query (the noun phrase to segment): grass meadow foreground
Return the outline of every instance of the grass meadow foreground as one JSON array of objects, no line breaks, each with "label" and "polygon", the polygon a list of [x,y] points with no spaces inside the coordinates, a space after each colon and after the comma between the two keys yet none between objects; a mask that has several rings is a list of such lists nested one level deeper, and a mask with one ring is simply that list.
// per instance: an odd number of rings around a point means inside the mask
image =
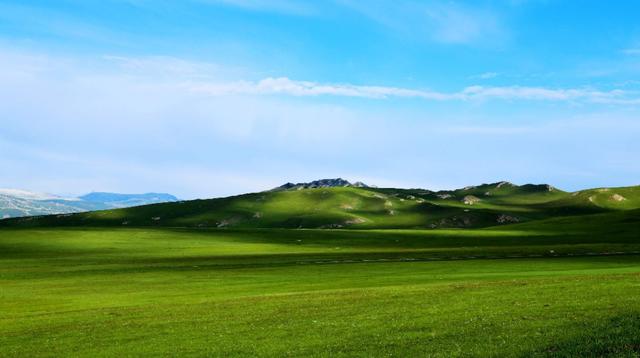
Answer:
[{"label": "grass meadow foreground", "polygon": [[483,230],[255,230],[140,228],[56,228],[0,229],[0,357],[63,356],[389,356],[630,356],[640,355],[640,247],[636,222],[621,216],[612,235],[579,229],[571,219],[555,220],[534,227],[523,224]]}]

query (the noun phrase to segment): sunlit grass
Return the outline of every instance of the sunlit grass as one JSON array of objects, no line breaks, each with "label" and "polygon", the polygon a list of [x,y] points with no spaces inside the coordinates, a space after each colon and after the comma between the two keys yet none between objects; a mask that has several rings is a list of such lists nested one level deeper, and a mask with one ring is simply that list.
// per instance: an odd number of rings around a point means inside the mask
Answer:
[{"label": "sunlit grass", "polygon": [[105,228],[0,230],[0,356],[212,355],[217,356],[517,356],[638,355],[640,331],[640,257],[633,255],[568,257],[573,254],[637,250],[634,226],[619,226],[624,230],[610,237],[580,234],[559,237],[550,230],[578,230],[578,223],[539,225],[540,232],[528,231],[527,225],[509,230],[376,230],[372,231],[328,230],[255,230],[111,229]]}]

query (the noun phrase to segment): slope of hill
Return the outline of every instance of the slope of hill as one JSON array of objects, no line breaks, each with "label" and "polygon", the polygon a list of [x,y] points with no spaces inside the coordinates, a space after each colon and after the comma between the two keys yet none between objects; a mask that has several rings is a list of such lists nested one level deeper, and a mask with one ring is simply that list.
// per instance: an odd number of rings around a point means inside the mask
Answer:
[{"label": "slope of hill", "polygon": [[14,189],[0,189],[0,219],[30,216],[45,215],[66,214],[82,212],[94,210],[100,210],[129,207],[157,203],[178,201],[173,195],[158,193],[136,194],[96,193],[92,193],[76,198],[67,198],[55,195]]},{"label": "slope of hill", "polygon": [[570,209],[587,212],[607,210],[628,210],[640,207],[640,186],[631,186],[633,187],[600,188],[584,190],[572,193],[571,195],[549,203],[549,207],[554,207],[560,210],[566,210]]},{"label": "slope of hill", "polygon": [[[64,215],[33,217],[0,221],[1,226],[129,226],[205,227],[224,228],[342,228],[373,229],[396,228],[476,228],[524,222],[554,217],[596,213],[640,208],[640,187],[597,189],[574,193],[568,193],[547,185],[517,185],[505,182],[487,184],[455,190],[437,192],[421,189],[376,188],[357,185],[337,179],[290,185],[286,184],[274,190],[224,198],[173,202],[127,208]],[[103,194],[95,194],[91,197],[101,198]]]}]

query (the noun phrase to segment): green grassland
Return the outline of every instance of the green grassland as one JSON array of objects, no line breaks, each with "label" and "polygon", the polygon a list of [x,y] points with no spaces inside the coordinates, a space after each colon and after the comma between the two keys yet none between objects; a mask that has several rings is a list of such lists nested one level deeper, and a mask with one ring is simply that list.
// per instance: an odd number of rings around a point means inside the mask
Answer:
[{"label": "green grassland", "polygon": [[[223,199],[201,200],[80,214],[0,221],[0,357],[86,356],[298,356],[571,357],[640,357],[640,216],[638,188],[597,189],[571,194],[546,186],[516,186],[497,183],[447,192],[360,188],[332,188],[258,193]],[[518,221],[496,222],[500,215],[518,216]],[[469,205],[462,202],[467,195],[481,200]]]}]

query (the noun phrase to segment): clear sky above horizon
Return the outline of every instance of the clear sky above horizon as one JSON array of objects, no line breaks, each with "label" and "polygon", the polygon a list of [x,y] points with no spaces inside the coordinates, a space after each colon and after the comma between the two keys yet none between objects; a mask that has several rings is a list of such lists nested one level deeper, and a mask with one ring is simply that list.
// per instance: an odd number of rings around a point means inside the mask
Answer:
[{"label": "clear sky above horizon", "polygon": [[0,0],[0,186],[70,195],[94,191],[137,192],[168,192],[183,198],[222,196],[271,188],[282,183],[337,177],[383,186],[443,189],[503,180],[519,183],[549,183],[566,190],[640,184],[640,2],[629,0],[595,2],[548,0],[465,1],[243,0],[148,0],[56,1]]}]

